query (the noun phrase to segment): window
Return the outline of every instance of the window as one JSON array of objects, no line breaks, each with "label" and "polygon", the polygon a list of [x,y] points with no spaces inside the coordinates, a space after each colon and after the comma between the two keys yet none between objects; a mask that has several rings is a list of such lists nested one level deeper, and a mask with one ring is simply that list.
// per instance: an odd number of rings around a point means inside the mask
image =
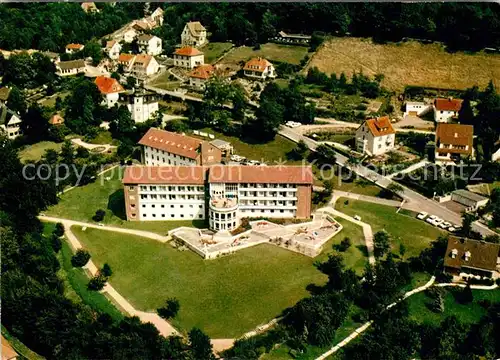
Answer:
[{"label": "window", "polygon": [[134,190],[134,186],[129,186],[129,190],[133,190],[132,191]]},{"label": "window", "polygon": [[171,214],[171,217],[174,218],[174,214]]},{"label": "window", "polygon": [[152,217],[156,217],[156,214],[152,214]]},{"label": "window", "polygon": [[181,205],[180,204],[180,208],[183,208],[185,206]]},{"label": "window", "polygon": [[154,203],[153,205],[151,205],[152,208],[156,208],[155,207]]},{"label": "window", "polygon": [[189,205],[190,208],[193,208],[193,205]]},{"label": "window", "polygon": [[131,204],[131,208],[135,208],[136,205],[135,204]]},{"label": "window", "polygon": [[183,218],[184,218],[184,214],[181,214],[180,217]]},{"label": "window", "polygon": [[199,217],[200,219],[204,216],[200,214],[198,217]]},{"label": "window", "polygon": [[146,204],[145,206],[143,203],[142,208],[146,208]]},{"label": "window", "polygon": [[174,208],[174,205],[170,205],[170,208]]},{"label": "window", "polygon": [[165,216],[165,214],[160,215],[162,216],[163,219]]},{"label": "window", "polygon": [[166,205],[161,205],[161,208],[164,208],[165,206]]},{"label": "window", "polygon": [[199,205],[200,210],[202,208],[204,207],[201,205]]}]

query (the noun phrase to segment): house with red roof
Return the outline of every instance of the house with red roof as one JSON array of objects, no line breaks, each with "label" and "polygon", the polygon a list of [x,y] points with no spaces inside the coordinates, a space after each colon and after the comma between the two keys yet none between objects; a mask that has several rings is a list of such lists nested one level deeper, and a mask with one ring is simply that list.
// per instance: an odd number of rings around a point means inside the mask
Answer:
[{"label": "house with red roof", "polygon": [[197,67],[190,72],[188,76],[189,76],[189,85],[199,90],[204,90],[206,83],[215,72],[215,67],[209,64],[205,64]]},{"label": "house with red roof", "polygon": [[120,93],[125,91],[123,87],[119,83],[116,79],[104,76],[99,76],[95,78],[95,83],[101,94],[103,98],[103,104],[110,108],[114,106],[118,102]]},{"label": "house with red roof", "polygon": [[76,52],[81,51],[84,49],[84,45],[83,44],[71,43],[69,44],[67,44],[65,48],[65,52],[68,54],[72,54]]},{"label": "house with red roof", "polygon": [[355,141],[357,152],[364,153],[371,155],[380,155],[385,153],[394,149],[395,145],[395,132],[388,116],[366,120],[356,131]]},{"label": "house with red roof", "polygon": [[121,53],[118,58],[118,63],[122,65],[125,73],[132,73],[137,76],[143,78],[150,76],[158,72],[160,68],[159,64],[153,56],[145,54],[133,55],[135,54],[129,54]]},{"label": "house with red roof", "polygon": [[193,69],[198,66],[204,65],[204,53],[195,48],[189,46],[185,46],[176,50],[173,55],[174,62],[174,66],[182,67],[189,69]]},{"label": "house with red roof", "polygon": [[442,123],[438,123],[436,128],[435,141],[435,162],[439,164],[460,163],[463,158],[474,157],[473,138],[474,129],[472,125],[456,124]]},{"label": "house with red roof", "polygon": [[458,117],[458,112],[460,111],[463,101],[460,99],[454,99],[450,97],[446,99],[444,98],[439,98],[435,99],[434,104],[434,115],[435,121],[439,123],[444,122],[450,122],[454,118]]},{"label": "house with red roof", "polygon": [[250,78],[264,80],[268,78],[275,78],[277,75],[274,67],[272,63],[265,59],[260,57],[254,58],[250,60],[244,65],[243,70],[244,75]]}]

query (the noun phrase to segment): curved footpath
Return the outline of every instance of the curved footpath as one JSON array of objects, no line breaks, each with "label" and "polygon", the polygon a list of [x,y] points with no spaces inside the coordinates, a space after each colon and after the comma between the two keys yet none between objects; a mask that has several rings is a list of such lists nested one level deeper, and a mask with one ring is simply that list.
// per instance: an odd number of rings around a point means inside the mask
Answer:
[{"label": "curved footpath", "polygon": [[[373,321],[368,321],[360,327],[355,330],[348,336],[343,340],[334,346],[329,350],[318,357],[314,360],[323,360],[335,353],[370,327],[373,323]],[[465,284],[449,283],[442,283],[434,284],[435,280],[435,276],[432,276],[430,280],[424,285],[420,287],[407,292],[404,295],[401,299],[385,307],[387,310],[393,307],[398,303],[417,293],[421,292],[432,286],[443,287],[465,287]],[[480,285],[471,285],[471,289],[482,290],[493,290],[498,288],[498,285],[494,284],[490,286]]]}]

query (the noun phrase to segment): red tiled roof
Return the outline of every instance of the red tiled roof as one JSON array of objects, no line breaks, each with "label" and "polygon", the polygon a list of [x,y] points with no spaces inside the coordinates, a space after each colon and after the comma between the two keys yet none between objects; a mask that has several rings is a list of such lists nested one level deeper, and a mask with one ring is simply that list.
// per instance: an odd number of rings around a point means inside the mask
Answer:
[{"label": "red tiled roof", "polygon": [[108,50],[112,48],[117,42],[114,40],[109,40],[111,41],[107,41],[106,44],[106,49],[108,49]]},{"label": "red tiled roof", "polygon": [[248,61],[245,65],[243,69],[244,70],[249,70],[253,71],[264,72],[267,67],[267,66],[272,65],[270,62],[265,59],[258,57],[259,58],[254,58]]},{"label": "red tiled roof", "polygon": [[378,136],[382,136],[390,134],[395,134],[395,132],[389,119],[389,117],[385,116],[386,117],[381,117],[377,119],[370,119],[366,120],[366,124],[372,135],[376,137]]},{"label": "red tiled roof", "polygon": [[138,144],[162,150],[170,153],[183,156],[192,159],[196,159],[198,155],[198,150],[203,141],[191,137],[180,134],[154,128],[150,128],[147,133],[143,136]]},{"label": "red tiled roof", "polygon": [[[455,237],[449,237],[444,262],[444,266],[459,269],[462,267],[467,267],[490,270],[495,271],[497,260],[500,250],[500,244],[489,243],[487,242],[468,239],[462,239]],[[470,257],[466,262],[465,255],[466,251],[470,253]],[[451,256],[454,249],[456,250],[456,257]]]},{"label": "red tiled roof", "polygon": [[102,94],[108,94],[122,92],[124,91],[124,88],[120,85],[116,79],[103,76],[99,76],[95,78],[95,83]]},{"label": "red tiled roof", "polygon": [[71,43],[67,45],[66,44],[66,49],[80,50],[81,49],[85,46],[81,44]]},{"label": "red tiled roof", "polygon": [[434,104],[436,109],[440,111],[459,111],[461,107],[462,103],[462,100],[458,99],[454,99],[448,98],[450,99],[440,98],[436,98]]},{"label": "red tiled roof", "polygon": [[175,55],[190,56],[203,55],[203,52],[202,52],[195,48],[191,47],[183,47],[179,49],[178,48],[175,52]]},{"label": "red tiled roof", "polygon": [[54,114],[49,120],[49,124],[54,125],[58,125],[64,123],[64,118],[58,114]]},{"label": "red tiled roof", "polygon": [[125,171],[122,183],[127,184],[187,184],[204,185],[206,174],[206,167],[200,166],[130,166],[125,169]]},{"label": "red tiled roof", "polygon": [[121,53],[119,56],[118,61],[121,62],[129,62],[133,60],[135,56],[136,55],[132,54]]},{"label": "red tiled roof", "polygon": [[[472,154],[473,146],[473,125],[468,125],[445,123],[438,123],[436,130],[436,151],[440,153],[449,153]],[[439,144],[458,146],[463,147],[468,146],[467,150],[458,148],[439,148]]]},{"label": "red tiled roof", "polygon": [[215,69],[212,65],[206,64],[207,65],[202,65],[195,68],[189,75],[189,77],[203,79],[209,79],[215,70]]},{"label": "red tiled roof", "polygon": [[313,178],[311,166],[212,166],[209,172],[209,183],[260,183],[293,184],[313,184]]},{"label": "red tiled roof", "polygon": [[134,67],[137,66],[143,67],[146,68],[149,64],[150,62],[153,58],[153,56],[145,54],[140,54],[136,56],[134,63]]}]

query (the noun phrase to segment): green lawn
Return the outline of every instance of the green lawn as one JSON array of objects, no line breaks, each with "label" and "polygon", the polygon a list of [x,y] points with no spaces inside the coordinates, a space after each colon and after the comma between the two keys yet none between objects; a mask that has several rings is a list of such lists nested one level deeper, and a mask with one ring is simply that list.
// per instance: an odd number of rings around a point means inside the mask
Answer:
[{"label": "green lawn", "polygon": [[110,144],[114,141],[110,132],[105,130],[102,130],[98,132],[97,136],[92,139],[88,140],[84,139],[82,140],[92,144]]},{"label": "green lawn", "polygon": [[406,253],[405,257],[416,256],[443,232],[425,222],[409,216],[396,213],[396,209],[392,207],[350,199],[347,205],[343,202],[348,199],[342,198],[336,202],[336,209],[345,213],[350,216],[359,215],[362,221],[371,225],[374,233],[384,229],[392,236],[392,251],[397,254],[401,243],[406,247]]},{"label": "green lawn", "polygon": [[238,64],[241,62],[245,62],[254,57],[263,57],[270,61],[278,61],[298,65],[308,52],[308,48],[300,46],[284,45],[272,43],[262,44],[260,50],[255,50],[251,47],[243,46],[236,48],[224,57],[221,62],[231,64]]},{"label": "green lawn", "polygon": [[433,301],[423,292],[413,295],[408,300],[410,317],[419,322],[424,323],[430,323],[435,325],[445,319],[445,317],[454,315],[460,320],[465,323],[477,323],[481,317],[488,312],[478,302],[482,300],[488,300],[492,303],[496,302],[500,302],[500,290],[473,290],[474,299],[472,303],[464,305],[456,302],[452,291],[461,291],[457,289],[446,288],[446,294],[443,298],[444,302],[444,313],[435,313],[428,309],[427,304]]},{"label": "green lawn", "polygon": [[40,105],[47,107],[55,107],[56,98],[59,97],[62,99],[66,98],[70,93],[70,91],[63,91],[61,92],[53,95],[53,96],[45,98],[40,102]]},{"label": "green lawn", "polygon": [[37,143],[24,147],[19,153],[19,156],[22,162],[32,161],[36,161],[40,160],[45,153],[46,150],[51,149],[55,150],[59,152],[62,146],[62,143],[57,143],[49,141],[45,141]]},{"label": "green lawn", "polygon": [[[58,204],[47,209],[44,213],[49,216],[58,217],[87,222],[93,222],[92,218],[98,209],[103,209],[106,213],[103,223],[128,228],[151,231],[164,235],[167,231],[180,226],[187,226],[204,227],[204,222],[198,221],[140,221],[130,222],[126,221],[123,187],[121,182],[123,170],[116,167],[97,178],[95,182],[84,186],[75,188],[61,195]],[[109,176],[111,180],[106,180]]]},{"label": "green lawn", "polygon": [[316,257],[316,260],[325,261],[327,258],[328,253],[333,252],[332,247],[339,244],[346,237],[350,237],[352,244],[345,252],[338,252],[343,256],[346,267],[354,269],[358,275],[362,274],[367,263],[366,250],[365,241],[362,228],[353,223],[341,218],[334,219],[339,222],[343,227],[342,231],[325,244],[323,253]]},{"label": "green lawn", "polygon": [[156,78],[154,80],[151,84],[153,86],[161,88],[167,90],[173,90],[177,88],[181,85],[181,81],[177,80],[173,75],[171,75],[167,70],[160,75]]},{"label": "green lawn", "polygon": [[295,164],[298,162],[288,161],[287,158],[287,153],[291,151],[296,145],[294,142],[280,135],[276,135],[275,139],[267,143],[257,143],[253,142],[249,139],[242,139],[232,136],[228,136],[208,128],[199,130],[207,133],[215,135],[215,138],[230,142],[234,148],[234,153],[249,159],[264,161],[270,165],[276,165],[282,161],[286,161],[290,164]]},{"label": "green lawn", "polygon": [[185,331],[197,325],[210,336],[216,338],[236,337],[277,316],[286,308],[293,305],[308,294],[306,286],[312,283],[322,285],[327,278],[313,266],[314,259],[271,245],[262,245],[239,251],[230,256],[208,261],[190,251],[180,251],[167,244],[135,236],[127,236],[89,228],[83,231],[78,227],[71,228],[84,246],[89,250],[96,265],[101,267],[106,261],[114,271],[110,283],[135,306],[143,310],[153,310],[160,306],[168,297],[176,297],[180,301],[181,309],[173,324]]},{"label": "green lawn", "polygon": [[199,49],[204,53],[205,63],[211,64],[213,63],[221,56],[233,46],[231,43],[217,42],[211,42]]}]

